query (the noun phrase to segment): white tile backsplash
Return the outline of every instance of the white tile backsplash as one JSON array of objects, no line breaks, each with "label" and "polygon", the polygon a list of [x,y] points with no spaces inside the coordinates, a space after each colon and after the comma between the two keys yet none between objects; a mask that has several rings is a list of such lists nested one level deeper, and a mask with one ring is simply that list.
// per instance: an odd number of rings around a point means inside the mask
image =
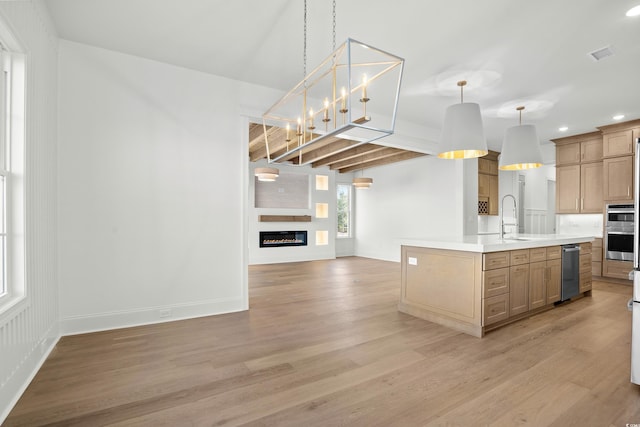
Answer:
[{"label": "white tile backsplash", "polygon": [[575,215],[556,215],[557,234],[576,234],[591,235],[595,237],[603,237],[603,214],[577,214]]}]

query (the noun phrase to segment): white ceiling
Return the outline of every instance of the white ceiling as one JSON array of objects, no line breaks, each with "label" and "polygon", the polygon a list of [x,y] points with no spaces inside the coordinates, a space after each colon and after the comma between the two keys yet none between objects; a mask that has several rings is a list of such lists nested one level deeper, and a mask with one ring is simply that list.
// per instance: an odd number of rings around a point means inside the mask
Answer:
[{"label": "white ceiling", "polygon": [[[454,0],[440,1],[394,0],[337,0],[337,44],[350,37],[405,58],[406,62],[397,118],[439,129],[447,106],[460,101],[456,80],[466,79],[465,101],[479,103],[482,109],[486,135],[490,148],[500,151],[504,128],[518,124],[515,106],[526,105],[523,122],[535,124],[542,142],[562,136],[594,131],[595,127],[613,123],[613,114],[626,114],[624,121],[640,118],[640,17],[626,17],[624,13],[640,0]],[[92,45],[287,91],[303,78],[303,0],[45,0],[61,38]],[[331,0],[308,0],[307,64],[310,71],[332,51]],[[588,52],[610,45],[616,54],[597,62],[590,58]],[[557,131],[562,124],[570,128],[565,134]]]}]

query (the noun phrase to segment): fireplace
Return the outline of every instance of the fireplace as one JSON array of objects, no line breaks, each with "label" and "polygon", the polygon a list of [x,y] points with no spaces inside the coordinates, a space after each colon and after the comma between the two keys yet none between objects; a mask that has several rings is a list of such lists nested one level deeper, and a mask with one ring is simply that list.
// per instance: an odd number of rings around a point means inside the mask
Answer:
[{"label": "fireplace", "polygon": [[259,231],[259,247],[272,247],[295,246],[307,246],[307,230],[303,231]]}]

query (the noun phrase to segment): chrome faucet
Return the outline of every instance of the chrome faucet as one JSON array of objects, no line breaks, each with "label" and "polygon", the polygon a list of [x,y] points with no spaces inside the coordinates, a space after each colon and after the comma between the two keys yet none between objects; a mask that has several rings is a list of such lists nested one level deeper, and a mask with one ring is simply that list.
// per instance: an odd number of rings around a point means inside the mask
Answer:
[{"label": "chrome faucet", "polygon": [[[504,240],[505,231],[504,226],[515,226],[517,231],[518,227],[517,206],[515,197],[511,194],[506,194],[502,199],[501,203],[500,220],[500,238]],[[513,199],[514,216],[515,222],[513,223],[504,223],[504,200],[508,197]]]}]

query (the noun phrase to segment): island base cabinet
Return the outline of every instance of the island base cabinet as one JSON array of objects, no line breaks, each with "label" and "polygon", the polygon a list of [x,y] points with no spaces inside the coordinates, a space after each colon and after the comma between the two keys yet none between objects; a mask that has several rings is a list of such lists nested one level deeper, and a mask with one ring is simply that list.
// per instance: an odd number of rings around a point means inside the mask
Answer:
[{"label": "island base cabinet", "polygon": [[561,300],[561,280],[562,268],[561,259],[555,259],[551,260],[548,260],[546,264],[547,266],[547,286],[546,303],[551,304],[557,302]]},{"label": "island base cabinet", "polygon": [[509,318],[509,294],[507,293],[483,299],[483,325],[486,326],[505,320]]},{"label": "island base cabinet", "polygon": [[546,261],[542,261],[538,262],[534,262],[530,264],[529,289],[529,310],[535,309],[546,305],[546,278],[547,270]]},{"label": "island base cabinet", "polygon": [[510,270],[510,290],[509,294],[510,306],[510,315],[512,316],[529,311],[529,264],[524,264],[511,267]]}]

